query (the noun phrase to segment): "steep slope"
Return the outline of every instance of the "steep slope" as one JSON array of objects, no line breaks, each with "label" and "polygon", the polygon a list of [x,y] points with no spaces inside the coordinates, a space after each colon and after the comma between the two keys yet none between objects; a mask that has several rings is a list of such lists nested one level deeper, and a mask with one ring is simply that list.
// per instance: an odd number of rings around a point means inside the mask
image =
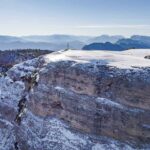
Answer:
[{"label": "steep slope", "polygon": [[[23,64],[16,65],[7,72],[7,77],[0,78],[0,87],[1,91],[0,104],[0,132],[1,150],[6,149],[17,148],[23,150],[49,150],[53,149],[68,150],[83,150],[118,149],[122,150],[143,148],[144,149],[150,149],[150,135],[150,102],[149,100],[150,80],[149,76],[150,72],[150,60],[146,59],[142,56],[131,56],[129,50],[126,54],[123,52],[87,51],[73,51],[69,50],[64,52],[57,52],[24,62]],[[21,120],[20,124],[14,121],[18,113],[18,104],[24,95],[26,98],[26,110],[21,116]],[[35,80],[28,80],[36,73],[38,73],[39,77],[35,85]],[[137,52],[132,50],[132,54]]]}]

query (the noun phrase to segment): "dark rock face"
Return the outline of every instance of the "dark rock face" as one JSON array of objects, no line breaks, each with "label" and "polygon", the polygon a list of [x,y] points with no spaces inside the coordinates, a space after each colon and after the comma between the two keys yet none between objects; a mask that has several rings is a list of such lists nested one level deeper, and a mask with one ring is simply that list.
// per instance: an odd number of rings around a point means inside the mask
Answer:
[{"label": "dark rock face", "polygon": [[150,58],[149,54],[148,56],[143,57],[146,59],[150,59]]},{"label": "dark rock face", "polygon": [[[150,72],[150,68],[126,69],[121,69],[109,66],[90,63],[79,63],[70,60],[66,61],[49,61],[43,57],[38,58],[25,62],[20,65],[16,65],[7,72],[7,77],[2,77],[0,86],[1,92],[2,90],[0,109],[0,132],[2,136],[0,136],[2,143],[7,140],[11,142],[6,142],[4,149],[9,149],[17,147],[22,150],[44,150],[57,149],[61,150],[78,149],[82,150],[113,149],[139,149],[137,148],[150,149],[150,103],[149,99],[150,95],[150,80],[149,76]],[[27,111],[23,116],[20,126],[14,120],[17,113],[18,104],[20,100],[25,94],[27,97]],[[29,91],[28,90],[31,83],[26,80],[22,80],[22,77],[26,77],[31,75],[36,71],[38,71],[39,77],[38,83]],[[6,134],[3,132],[6,131],[7,135],[11,134],[10,138],[5,138]],[[110,142],[110,138],[112,138],[119,141]],[[110,144],[110,143],[114,143],[114,147]]]},{"label": "dark rock face", "polygon": [[[80,66],[76,66],[72,67],[73,62],[60,62],[47,67],[48,71],[46,74],[41,72],[41,76],[38,87],[34,88],[34,93],[30,94],[30,103],[29,101],[30,110],[34,111],[34,114],[37,114],[41,116],[54,115],[58,117],[62,118],[70,123],[74,127],[89,133],[93,133],[99,135],[103,135],[113,137],[124,141],[128,140],[132,140],[140,142],[142,138],[142,142],[149,143],[150,135],[150,131],[142,127],[145,125],[149,125],[150,121],[149,117],[150,113],[149,109],[150,105],[149,97],[150,81],[148,77],[150,72],[150,70],[145,71],[142,70],[137,73],[131,70],[127,75],[124,70],[118,70],[118,69],[100,66],[96,72],[94,72],[94,68],[91,70],[92,66],[88,66],[82,70]],[[40,101],[44,99],[44,101]]]},{"label": "dark rock face", "polygon": [[4,51],[0,51],[0,72],[5,72],[9,69],[16,64],[20,63],[27,60],[35,58],[41,55],[47,54],[52,52],[53,51],[44,50],[40,50],[36,49],[38,50],[24,49],[26,50],[11,50],[13,51],[8,50]]}]

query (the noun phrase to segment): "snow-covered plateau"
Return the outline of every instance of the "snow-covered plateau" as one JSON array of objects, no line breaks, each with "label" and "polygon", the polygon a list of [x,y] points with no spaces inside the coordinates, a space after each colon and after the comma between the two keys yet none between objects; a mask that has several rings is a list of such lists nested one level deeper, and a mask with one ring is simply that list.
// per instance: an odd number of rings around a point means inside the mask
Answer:
[{"label": "snow-covered plateau", "polygon": [[98,51],[74,50],[60,51],[38,57],[15,65],[7,71],[5,75],[0,77],[0,150],[140,150],[150,150],[150,60],[145,57],[150,55],[150,50],[135,49],[120,52],[104,51]]}]

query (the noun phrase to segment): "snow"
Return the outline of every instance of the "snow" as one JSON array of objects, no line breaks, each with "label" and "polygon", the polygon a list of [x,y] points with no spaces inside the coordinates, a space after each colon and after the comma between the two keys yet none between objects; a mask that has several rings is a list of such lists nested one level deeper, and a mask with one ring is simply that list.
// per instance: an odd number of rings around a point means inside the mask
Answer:
[{"label": "snow", "polygon": [[63,87],[57,86],[56,85],[55,89],[61,91],[65,91],[65,89]]},{"label": "snow", "polygon": [[3,124],[6,126],[7,126],[7,128],[3,128],[3,125],[2,125],[0,129],[0,150],[10,150],[10,146],[11,148],[13,144],[11,143],[13,143],[15,138],[14,135],[13,125],[8,121],[6,120],[0,119],[0,124]]},{"label": "snow", "polygon": [[150,55],[150,49],[132,49],[124,51],[121,53],[124,55],[130,55],[131,56],[144,58],[145,56]]},{"label": "snow", "polygon": [[[116,144],[112,142],[112,143],[109,144],[109,146],[106,144],[97,144],[92,147],[92,150],[106,150],[104,149],[113,150],[120,150],[120,148],[116,146]],[[122,150],[132,150],[134,149],[127,145],[123,147],[122,146]]]},{"label": "snow", "polygon": [[0,80],[0,104],[1,102],[11,106],[15,106],[17,105],[20,98],[21,98],[21,94],[22,95],[25,88],[24,83],[20,81],[13,82],[9,77],[1,77]]},{"label": "snow", "polygon": [[150,130],[150,125],[148,124],[143,124],[142,126],[147,129]]},{"label": "snow", "polygon": [[[20,77],[24,77],[23,76],[31,74],[31,72],[37,71],[36,70],[36,68],[32,66],[28,66],[27,67],[26,63],[20,63],[22,64],[18,64],[13,67],[13,71],[14,69],[16,74],[20,74]],[[34,62],[32,61],[27,61],[29,62]],[[29,64],[31,65],[33,63]],[[34,60],[34,59],[33,58],[33,60]],[[11,69],[10,68],[10,70],[11,70]]]},{"label": "snow", "polygon": [[[128,112],[130,112],[133,113],[131,112],[138,113],[143,113],[144,111],[144,110],[137,108],[129,108],[124,105],[121,104],[112,100],[104,98],[98,97],[96,98],[96,102],[102,105],[103,106],[104,105],[112,107],[112,108],[123,109]],[[146,126],[142,126],[145,127],[146,129]]]},{"label": "snow", "polygon": [[96,100],[97,102],[104,105],[108,105],[114,107],[123,108],[123,106],[122,105],[118,103],[105,98],[100,98],[99,96]]},{"label": "snow", "polygon": [[[95,143],[93,142],[97,137],[73,131],[61,120],[56,118],[41,118],[27,111],[26,116],[22,122],[24,134],[23,136],[27,137],[29,145],[34,147],[35,149],[44,146],[44,150],[54,149],[58,149],[60,148],[66,150],[77,150],[81,148],[84,149],[100,150],[111,149],[117,150],[122,149],[126,150],[134,149],[127,145],[123,145],[126,147],[122,148],[118,145],[119,142],[109,139],[104,143],[102,143],[104,137],[102,137]],[[150,67],[150,60],[144,59],[145,55],[150,55],[150,50],[130,50],[121,52],[103,51],[91,51],[71,50],[68,51],[62,51],[42,56],[45,61],[44,63],[48,63],[60,61],[75,61],[77,65],[78,63],[83,64],[92,63],[97,65],[103,65],[114,66],[120,68],[132,68],[132,66],[141,67]],[[11,78],[7,77],[0,77],[0,102],[4,105],[8,105],[17,109],[17,105],[24,92],[25,86],[23,82],[19,81],[14,82]],[[20,74],[20,76],[27,75],[36,70],[36,63],[40,61],[37,58],[18,65],[16,65],[11,69],[15,71],[15,74]],[[14,140],[13,134],[14,135],[12,128],[12,124],[6,120],[0,119],[0,123],[1,122],[7,125],[10,129],[0,129],[0,149],[5,150],[7,146],[3,145],[6,143],[11,143],[8,137],[12,135],[11,140]],[[108,105],[113,107],[122,108],[126,109],[127,108],[118,103],[108,99],[97,97],[96,101],[101,104]],[[69,92],[69,91],[60,86],[55,86],[55,90],[61,91],[65,91]],[[149,125],[144,123],[143,127],[149,129]],[[132,109],[132,111],[140,111],[137,109]],[[30,122],[33,123],[33,126],[29,126]],[[43,89],[47,87],[43,85]],[[11,75],[7,74],[11,77]],[[40,68],[43,69],[47,68]]]},{"label": "snow", "polygon": [[95,64],[113,66],[119,68],[132,68],[132,66],[137,67],[150,67],[150,60],[143,58],[147,55],[150,55],[150,50],[139,50],[133,49],[135,50],[130,50],[117,52],[111,51],[95,51],[71,50],[60,52],[62,51],[53,53],[44,56],[45,60],[48,64],[50,62],[63,61],[74,61],[78,63],[93,63]]},{"label": "snow", "polygon": [[10,77],[14,75],[16,79],[19,77],[29,75],[33,72],[36,71],[44,73],[48,72],[48,70],[45,66],[54,67],[56,66],[53,64],[58,62],[63,61],[67,63],[72,62],[72,67],[74,67],[78,65],[83,69],[84,69],[84,67],[92,65],[95,71],[99,71],[97,66],[104,65],[111,67],[115,67],[121,69],[126,69],[126,73],[130,71],[130,69],[137,71],[138,70],[142,67],[150,67],[150,60],[143,58],[147,55],[150,55],[150,49],[146,50],[139,49],[141,50],[133,49],[135,50],[119,51],[121,52],[111,51],[99,51],[101,50],[94,51],[72,50],[55,52],[30,60],[27,61],[20,64],[18,64],[11,68],[7,73]]},{"label": "snow", "polygon": [[62,87],[58,86],[57,85],[54,89],[60,92],[67,93],[69,93],[69,91]]},{"label": "snow", "polygon": [[[47,117],[44,119],[36,116],[32,113],[29,110],[26,115],[28,116],[23,120],[22,125],[22,129],[23,128],[28,140],[28,144],[36,149],[40,148],[46,150],[51,150],[49,149],[58,150],[77,150],[81,149],[102,150],[112,149],[116,150],[133,150],[133,148],[127,144],[108,138],[101,136],[98,137],[93,135],[86,134],[80,133],[77,131],[71,129],[69,125],[65,124],[67,123],[55,117]],[[32,121],[32,126],[29,127],[28,123]]]},{"label": "snow", "polygon": [[[23,124],[24,128],[28,131],[26,131],[28,135],[32,134],[32,136],[28,137],[29,141],[31,140],[32,141],[32,137],[34,138],[34,142],[29,142],[30,145],[35,145],[32,147],[37,147],[38,149],[40,144],[40,146],[44,146],[45,149],[48,150],[51,148],[49,147],[59,147],[59,145],[62,145],[64,147],[61,149],[67,150],[67,148],[69,149],[78,150],[78,146],[83,145],[81,146],[86,146],[87,142],[86,143],[86,139],[84,139],[77,134],[75,134],[69,130],[67,126],[58,119],[54,118],[47,118],[43,120],[43,118],[38,118],[40,117],[35,116],[30,112],[27,113],[27,119],[26,117],[23,121]],[[29,129],[28,122],[29,122],[33,121],[33,127],[30,127]],[[54,146],[56,142],[57,144],[58,145]]]},{"label": "snow", "polygon": [[0,117],[0,122],[2,122],[6,125],[8,126],[12,126],[14,125],[10,122],[1,118]]}]

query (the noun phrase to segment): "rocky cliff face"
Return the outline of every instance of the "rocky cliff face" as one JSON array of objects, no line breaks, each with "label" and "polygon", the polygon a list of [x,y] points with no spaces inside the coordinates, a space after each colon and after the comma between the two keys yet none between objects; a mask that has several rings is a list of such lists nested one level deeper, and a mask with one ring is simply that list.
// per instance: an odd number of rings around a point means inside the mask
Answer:
[{"label": "rocky cliff face", "polygon": [[[7,77],[0,78],[1,99],[0,100],[0,149],[5,150],[9,149],[34,150],[56,150],[79,150],[77,149],[84,150],[117,149],[124,150],[141,148],[146,149],[150,149],[150,103],[149,99],[150,95],[150,80],[149,76],[150,72],[150,61],[140,57],[133,57],[128,54],[105,52],[68,51],[66,52],[54,53],[30,60],[18,65],[16,65],[7,72]],[[20,106],[20,102],[24,96],[26,100]],[[20,118],[19,124],[16,120],[16,117]],[[136,63],[140,61],[142,62],[140,64]],[[38,75],[35,79],[35,74]]]}]

